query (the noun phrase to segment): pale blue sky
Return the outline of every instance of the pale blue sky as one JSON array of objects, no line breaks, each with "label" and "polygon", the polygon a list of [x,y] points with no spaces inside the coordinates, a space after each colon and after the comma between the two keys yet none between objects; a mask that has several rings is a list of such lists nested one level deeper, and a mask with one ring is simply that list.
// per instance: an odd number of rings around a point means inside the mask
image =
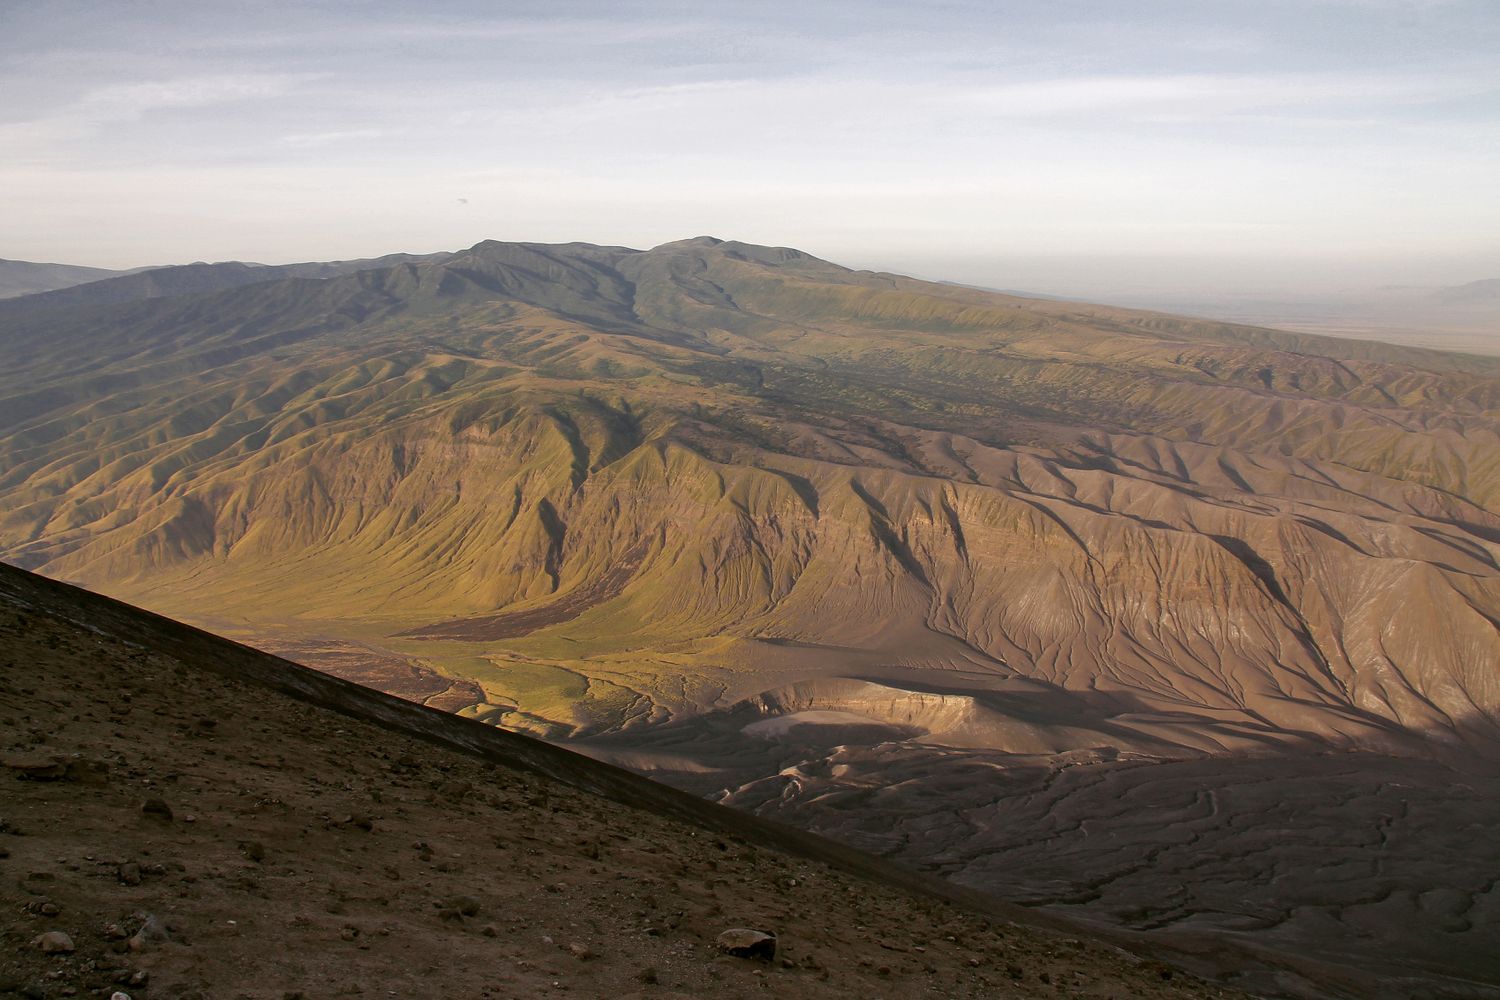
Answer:
[{"label": "pale blue sky", "polygon": [[1495,0],[1052,0],[1048,2],[551,3],[0,2],[0,256],[116,266],[198,259],[302,260],[456,248],[487,238],[647,245],[701,233],[798,247],[840,261],[979,283],[1098,295],[1144,288],[1181,291],[1327,287],[1395,281],[1450,283],[1500,275],[1500,3]]}]

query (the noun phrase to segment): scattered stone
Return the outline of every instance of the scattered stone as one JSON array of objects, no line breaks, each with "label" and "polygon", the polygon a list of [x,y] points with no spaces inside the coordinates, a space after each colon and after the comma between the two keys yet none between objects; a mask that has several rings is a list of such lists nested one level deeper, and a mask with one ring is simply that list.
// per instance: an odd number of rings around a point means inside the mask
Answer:
[{"label": "scattered stone", "polygon": [[107,939],[112,940],[122,940],[131,936],[119,923],[112,922],[106,925],[104,929],[104,934]]},{"label": "scattered stone", "polygon": [[139,886],[142,881],[142,873],[141,866],[135,861],[120,865],[117,871],[117,877],[120,883],[129,886]]},{"label": "scattered stone", "polygon": [[481,903],[476,897],[467,895],[460,895],[449,900],[448,905],[464,917],[473,917],[478,915],[481,909]]},{"label": "scattered stone", "polygon": [[146,914],[141,916],[142,922],[141,926],[127,942],[127,946],[130,951],[141,951],[153,942],[169,940],[170,936],[165,925],[154,915]]},{"label": "scattered stone", "polygon": [[129,995],[121,991],[116,991],[111,994],[110,1000],[131,1000]]},{"label": "scattered stone", "polygon": [[359,932],[358,928],[351,925],[347,925],[341,929],[340,934],[341,939],[345,941],[353,941],[359,936]]},{"label": "scattered stone", "polygon": [[442,783],[437,790],[440,796],[451,801],[458,801],[467,796],[472,790],[473,786],[468,782],[453,780]]},{"label": "scattered stone", "polygon": [[718,950],[724,954],[740,958],[771,961],[775,958],[777,946],[776,934],[747,928],[732,928],[720,934],[717,939]]},{"label": "scattered stone", "polygon": [[141,811],[146,816],[170,822],[173,818],[173,810],[165,801],[159,798],[149,798],[142,804]]},{"label": "scattered stone", "polygon": [[250,861],[258,863],[264,860],[266,853],[264,846],[260,841],[245,841],[240,843],[240,849],[243,855]]},{"label": "scattered stone", "polygon": [[494,938],[498,936],[498,929],[492,924],[488,924],[481,928],[480,932],[484,937]]},{"label": "scattered stone", "polygon": [[577,941],[568,943],[567,951],[581,961],[585,961],[590,960],[596,957],[594,952],[586,945]]},{"label": "scattered stone", "polygon": [[67,763],[61,759],[50,756],[34,754],[8,756],[0,761],[0,765],[15,772],[17,777],[23,780],[48,781],[63,779],[67,773]]},{"label": "scattered stone", "polygon": [[46,954],[71,954],[75,949],[73,941],[67,934],[60,931],[49,931],[39,935],[32,940],[31,944]]},{"label": "scattered stone", "polygon": [[373,831],[373,820],[367,814],[355,812],[341,816],[335,823],[340,826],[350,826],[368,832]]}]

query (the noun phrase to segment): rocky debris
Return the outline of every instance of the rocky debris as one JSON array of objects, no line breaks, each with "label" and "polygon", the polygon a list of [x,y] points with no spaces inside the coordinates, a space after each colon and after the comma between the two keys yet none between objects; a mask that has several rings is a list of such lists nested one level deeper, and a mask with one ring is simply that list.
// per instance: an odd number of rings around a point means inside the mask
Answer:
[{"label": "rocky debris", "polygon": [[142,803],[141,810],[142,814],[150,818],[157,819],[170,822],[173,818],[173,809],[161,798],[148,798]]},{"label": "rocky debris", "polygon": [[167,927],[159,918],[150,914],[142,914],[137,916],[142,921],[140,926],[127,942],[127,946],[130,951],[140,951],[148,947],[151,943],[165,941],[170,939]]},{"label": "rocky debris", "polygon": [[759,960],[769,962],[775,959],[777,947],[777,936],[772,933],[746,928],[732,928],[720,933],[716,942],[718,950],[723,954],[739,958]]},{"label": "rocky debris", "polygon": [[567,944],[567,951],[576,958],[582,961],[590,960],[596,957],[596,953],[585,944],[575,941]]},{"label": "rocky debris", "polygon": [[129,886],[139,886],[142,881],[142,870],[140,864],[133,862],[129,862],[119,866],[117,870],[117,879],[121,884]]},{"label": "rocky debris", "polygon": [[75,949],[74,943],[69,935],[60,931],[49,931],[36,936],[31,943],[33,947],[37,948],[46,954],[71,954]]},{"label": "rocky debris", "polygon": [[5,757],[0,763],[6,768],[15,772],[17,777],[22,780],[45,781],[59,780],[66,777],[68,768],[66,761],[52,756],[36,754],[24,754]]}]

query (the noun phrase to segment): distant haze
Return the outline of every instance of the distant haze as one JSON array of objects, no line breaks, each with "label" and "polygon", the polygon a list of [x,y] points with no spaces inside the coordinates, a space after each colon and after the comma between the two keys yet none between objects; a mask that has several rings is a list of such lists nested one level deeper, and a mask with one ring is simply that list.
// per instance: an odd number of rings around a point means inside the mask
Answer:
[{"label": "distant haze", "polygon": [[1317,294],[1389,284],[1451,285],[1500,275],[1500,7],[1491,0],[1237,0],[997,2],[704,5],[657,0],[619,3],[58,3],[0,5],[0,256],[107,267],[225,258],[278,262],[452,249],[486,238],[651,245],[701,233],[797,247],[845,263],[980,284],[1113,299],[1126,295]]}]

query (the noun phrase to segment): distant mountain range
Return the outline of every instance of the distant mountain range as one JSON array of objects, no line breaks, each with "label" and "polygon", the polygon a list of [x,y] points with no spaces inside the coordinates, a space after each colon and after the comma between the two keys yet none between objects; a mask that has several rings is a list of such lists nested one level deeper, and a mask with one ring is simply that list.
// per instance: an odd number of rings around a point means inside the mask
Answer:
[{"label": "distant mountain range", "polygon": [[[1500,743],[1500,360],[967,288],[845,268],[801,252],[699,237],[649,249],[485,242],[457,253],[268,268],[234,263],[159,269],[0,303],[0,558],[171,614],[316,666],[507,728],[544,735],[665,780],[1028,900],[1145,930],[1187,923],[1207,934],[1250,935],[1271,954],[1315,950],[1342,975],[1377,968],[1406,997],[1416,982],[1500,981],[1493,896],[1471,851],[1443,838],[1475,819],[1456,769],[1493,767]],[[1020,884],[994,852],[1029,850],[1037,838],[1069,847],[1070,866]],[[1075,812],[1102,789],[1168,805],[1148,816]],[[1167,821],[1183,836],[1168,878],[1139,870]],[[1420,766],[1424,808],[1408,813],[1388,798]],[[1336,872],[1310,844],[1332,827],[1349,843]],[[1258,816],[1280,832],[1275,845],[1248,848]],[[1320,971],[1301,995],[1334,995]],[[1423,916],[1438,891],[1452,920]]]},{"label": "distant mountain range", "polygon": [[34,294],[115,277],[128,272],[63,264],[41,263],[0,259],[0,300],[18,296]]}]

